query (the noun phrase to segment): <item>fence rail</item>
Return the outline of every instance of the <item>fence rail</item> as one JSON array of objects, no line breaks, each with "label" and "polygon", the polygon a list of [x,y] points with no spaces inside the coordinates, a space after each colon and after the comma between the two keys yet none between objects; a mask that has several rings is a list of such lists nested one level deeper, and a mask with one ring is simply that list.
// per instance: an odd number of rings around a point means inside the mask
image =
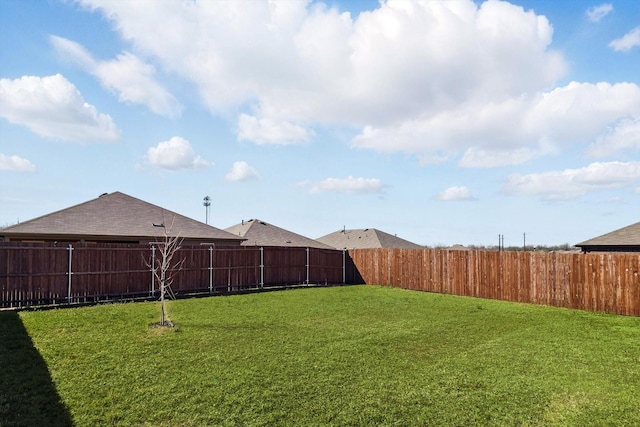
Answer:
[{"label": "fence rail", "polygon": [[[0,245],[0,307],[16,307],[150,297],[158,295],[159,286],[152,267],[160,253],[154,245],[101,244],[29,244],[3,241]],[[172,276],[171,291],[176,294],[199,293],[220,293],[298,284],[332,284],[345,283],[344,251],[313,248],[281,247],[223,247],[183,245],[175,255],[173,260],[184,260],[180,269],[170,272]]]},{"label": "fence rail", "polygon": [[476,250],[463,251],[424,249],[358,249],[348,251],[352,265],[348,272],[347,282],[384,285],[424,291],[538,304],[628,315],[640,316],[640,254],[624,253],[562,253],[486,251]]}]

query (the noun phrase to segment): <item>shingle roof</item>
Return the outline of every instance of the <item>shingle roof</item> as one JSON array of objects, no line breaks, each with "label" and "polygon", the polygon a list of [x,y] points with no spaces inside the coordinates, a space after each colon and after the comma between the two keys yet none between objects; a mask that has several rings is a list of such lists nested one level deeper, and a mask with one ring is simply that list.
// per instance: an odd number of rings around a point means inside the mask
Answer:
[{"label": "shingle roof", "polygon": [[591,239],[575,245],[576,247],[593,246],[615,246],[636,247],[640,247],[640,222],[621,228],[597,237]]},{"label": "shingle roof", "polygon": [[373,228],[366,229],[350,229],[340,230],[316,239],[321,242],[329,245],[335,248],[342,249],[388,248],[420,249],[424,247],[409,241]]},{"label": "shingle roof", "polygon": [[156,239],[162,237],[166,228],[169,234],[178,235],[186,241],[192,240],[201,241],[225,241],[231,244],[238,244],[239,238],[227,232],[125,194],[120,192],[113,192],[74,206],[61,210],[0,230],[0,235],[13,239],[38,236],[47,239],[59,237],[61,239],[76,237],[99,240],[125,240]]},{"label": "shingle roof", "polygon": [[246,239],[242,244],[244,246],[280,246],[303,247],[310,247],[324,249],[335,249],[333,247],[301,235],[278,227],[272,224],[267,223],[258,219],[251,219],[227,228],[224,230],[230,233]]}]

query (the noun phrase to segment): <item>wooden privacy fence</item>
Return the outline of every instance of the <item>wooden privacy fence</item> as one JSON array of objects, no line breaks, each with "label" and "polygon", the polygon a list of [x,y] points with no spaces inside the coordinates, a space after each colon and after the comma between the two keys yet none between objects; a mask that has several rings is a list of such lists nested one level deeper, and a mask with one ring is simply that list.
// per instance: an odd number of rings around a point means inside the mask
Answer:
[{"label": "wooden privacy fence", "polygon": [[[159,294],[159,286],[152,267],[161,252],[153,245],[103,244],[30,244],[14,242],[0,242],[0,307],[13,307],[153,297]],[[224,247],[183,245],[174,256],[174,260],[184,260],[180,269],[170,272],[172,276],[171,290],[176,294],[199,293],[220,293],[298,284],[342,284],[345,279],[345,251],[313,248],[283,247]]]},{"label": "wooden privacy fence", "polygon": [[425,249],[358,249],[349,251],[349,257],[353,265],[348,271],[347,282],[384,285],[424,291],[546,305],[628,315],[640,316],[640,254],[622,253],[555,253],[470,250],[460,251]]},{"label": "wooden privacy fence", "polygon": [[[425,249],[358,249],[349,251],[286,247],[224,247],[183,245],[173,259],[185,259],[181,269],[173,273],[172,291],[177,294],[220,293],[303,284],[329,284],[358,283],[386,285],[416,290],[640,316],[640,254],[602,253],[568,253],[473,251],[460,251]],[[151,245],[103,244],[33,244],[14,242],[0,242],[0,307],[13,307],[155,297],[158,293],[158,284],[151,266],[160,252]]]}]

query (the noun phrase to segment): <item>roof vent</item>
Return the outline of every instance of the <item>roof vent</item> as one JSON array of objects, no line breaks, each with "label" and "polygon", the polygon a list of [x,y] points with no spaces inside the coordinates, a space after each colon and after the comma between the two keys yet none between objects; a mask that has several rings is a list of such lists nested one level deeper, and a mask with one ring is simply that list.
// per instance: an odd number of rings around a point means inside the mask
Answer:
[{"label": "roof vent", "polygon": [[108,195],[109,194],[105,192],[105,193],[100,194],[99,198],[103,197]]}]

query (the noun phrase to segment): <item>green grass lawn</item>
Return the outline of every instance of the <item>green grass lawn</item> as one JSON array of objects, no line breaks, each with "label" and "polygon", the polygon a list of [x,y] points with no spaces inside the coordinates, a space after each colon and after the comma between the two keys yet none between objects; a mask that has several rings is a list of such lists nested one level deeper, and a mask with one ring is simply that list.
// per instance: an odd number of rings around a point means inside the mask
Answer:
[{"label": "green grass lawn", "polygon": [[71,420],[78,426],[208,426],[334,425],[339,426],[636,426],[640,425],[640,318],[635,318],[369,286],[308,289],[173,301],[169,304],[169,316],[178,326],[177,331],[148,327],[159,319],[158,303],[132,303],[35,312],[0,313],[2,319],[0,369],[0,425],[67,425]]}]

